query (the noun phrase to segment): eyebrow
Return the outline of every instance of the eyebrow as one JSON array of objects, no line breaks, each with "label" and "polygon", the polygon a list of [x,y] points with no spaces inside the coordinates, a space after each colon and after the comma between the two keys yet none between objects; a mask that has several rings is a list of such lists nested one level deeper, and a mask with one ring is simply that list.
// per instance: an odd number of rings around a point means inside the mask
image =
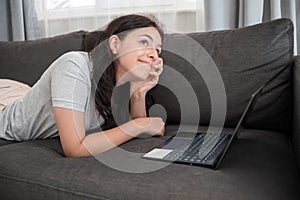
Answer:
[{"label": "eyebrow", "polygon": [[[146,34],[143,34],[138,36],[143,36],[148,37],[153,43],[154,40],[150,35]],[[162,48],[162,45],[158,45],[159,48]]]}]

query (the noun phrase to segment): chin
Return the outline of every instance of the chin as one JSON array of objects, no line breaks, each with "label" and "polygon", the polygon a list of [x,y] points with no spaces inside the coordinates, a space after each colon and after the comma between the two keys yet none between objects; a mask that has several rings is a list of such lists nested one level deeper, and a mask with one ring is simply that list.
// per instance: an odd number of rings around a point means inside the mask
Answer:
[{"label": "chin", "polygon": [[148,74],[133,74],[133,79],[136,81],[146,81],[148,77]]},{"label": "chin", "polygon": [[131,72],[132,78],[136,80],[137,81],[143,81],[147,80],[150,72],[150,70],[143,68],[137,68],[136,70],[132,70]]}]

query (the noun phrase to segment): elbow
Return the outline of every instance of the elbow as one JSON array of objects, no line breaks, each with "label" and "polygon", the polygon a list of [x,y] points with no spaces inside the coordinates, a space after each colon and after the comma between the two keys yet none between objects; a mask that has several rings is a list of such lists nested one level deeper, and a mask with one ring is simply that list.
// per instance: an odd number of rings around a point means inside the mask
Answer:
[{"label": "elbow", "polygon": [[81,155],[79,154],[74,152],[64,151],[64,155],[67,157],[81,157]]},{"label": "elbow", "polygon": [[80,144],[79,147],[75,147],[74,149],[74,147],[69,149],[63,149],[64,151],[65,156],[68,157],[81,157],[90,156],[90,155]]}]

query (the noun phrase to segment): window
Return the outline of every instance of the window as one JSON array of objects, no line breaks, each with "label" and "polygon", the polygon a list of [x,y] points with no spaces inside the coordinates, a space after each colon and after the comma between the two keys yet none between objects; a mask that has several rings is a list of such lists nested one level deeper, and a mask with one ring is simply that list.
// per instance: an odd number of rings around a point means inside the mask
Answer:
[{"label": "window", "polygon": [[196,10],[197,5],[199,8],[199,1],[204,1],[202,0],[153,0],[35,0],[40,26],[44,37],[47,37],[74,31],[81,30],[91,31],[102,27],[114,18],[126,14],[136,13],[149,14],[154,14],[166,29],[170,29],[182,32],[187,32],[199,30],[198,13],[199,9]]},{"label": "window", "polygon": [[79,0],[45,0],[45,9],[48,10],[54,10],[70,8],[81,7],[95,6],[96,4],[95,0],[83,0],[85,1]]}]

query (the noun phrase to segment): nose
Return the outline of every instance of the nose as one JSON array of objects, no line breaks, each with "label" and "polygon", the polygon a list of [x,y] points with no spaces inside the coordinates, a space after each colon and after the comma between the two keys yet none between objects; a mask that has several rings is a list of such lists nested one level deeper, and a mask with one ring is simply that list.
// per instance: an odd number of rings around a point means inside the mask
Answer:
[{"label": "nose", "polygon": [[151,48],[150,50],[149,48],[148,57],[152,60],[156,60],[158,57],[158,53],[155,48]]}]

